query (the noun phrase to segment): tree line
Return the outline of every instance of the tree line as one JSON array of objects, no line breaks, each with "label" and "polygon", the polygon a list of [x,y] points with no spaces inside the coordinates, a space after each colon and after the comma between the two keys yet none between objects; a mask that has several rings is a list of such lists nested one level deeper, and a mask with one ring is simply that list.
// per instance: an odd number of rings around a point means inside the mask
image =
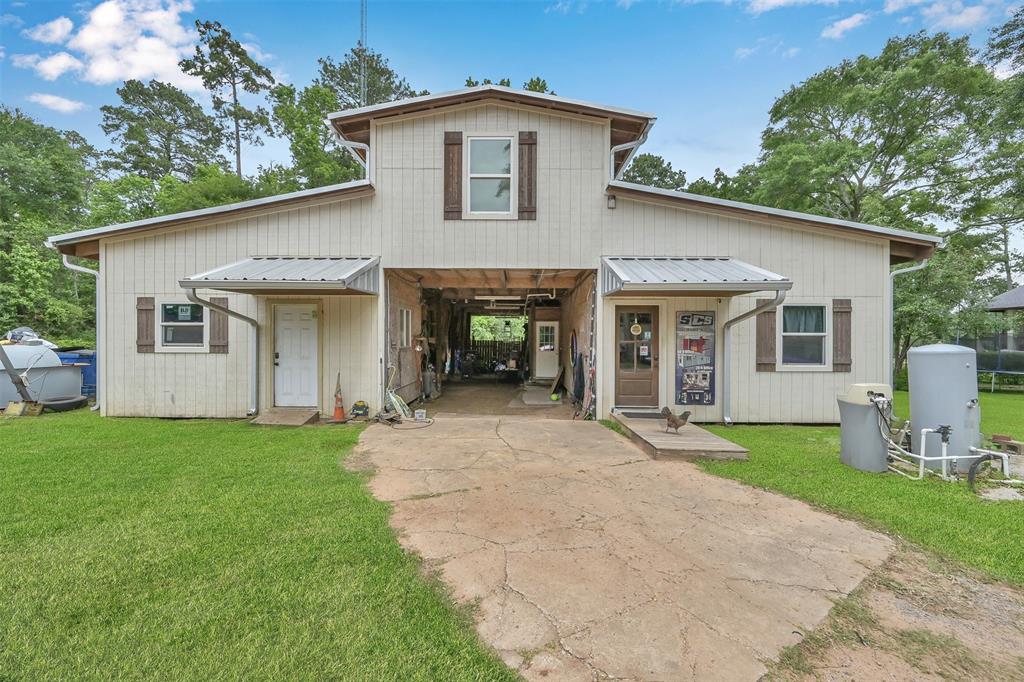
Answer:
[{"label": "tree line", "polygon": [[[983,54],[972,49],[967,39],[921,33],[890,39],[878,55],[863,55],[824,70],[786,91],[771,107],[758,158],[731,175],[717,169],[712,177],[688,181],[685,173],[656,155],[638,154],[623,176],[626,181],[884,226],[943,235],[944,243],[926,269],[897,278],[895,293],[895,368],[903,368],[908,350],[915,345],[1021,328],[1022,317],[986,313],[985,305],[992,297],[1021,283],[1024,255],[1012,245],[1024,236],[1024,9],[1020,9],[1004,24],[993,29]],[[1017,75],[999,79],[995,74],[1002,67]]]},{"label": "tree line", "polygon": [[[626,181],[910,230],[942,234],[947,240],[928,268],[896,280],[897,357],[900,364],[910,345],[1004,328],[1015,320],[985,313],[984,302],[1020,281],[1024,258],[1012,245],[1024,229],[1024,9],[1020,8],[1005,24],[994,29],[984,53],[976,53],[965,38],[921,33],[890,39],[878,55],[863,55],[822,71],[784,92],[771,106],[758,157],[731,175],[717,170],[713,177],[690,180],[667,160],[652,154],[638,154],[624,175]],[[89,338],[94,321],[92,279],[67,271],[43,244],[50,234],[140,219],[358,179],[363,171],[322,122],[331,112],[425,94],[393,70],[386,57],[358,43],[340,59],[321,57],[313,82],[303,87],[279,82],[220,22],[196,22],[199,40],[193,55],[179,63],[183,72],[197,78],[210,93],[209,108],[173,84],[130,80],[117,89],[118,102],[101,107],[101,128],[110,140],[110,149],[96,150],[79,133],[46,127],[16,109],[0,108],[0,321],[0,330],[25,323],[56,339]],[[243,149],[270,136],[287,140],[291,163],[261,166],[245,174]],[[522,84],[524,89],[554,94],[545,80],[537,76]],[[496,84],[511,87],[509,78],[477,80],[470,76],[464,85]],[[993,75],[998,64],[1017,74],[1001,79]],[[366,73],[365,101],[362,94],[361,69]]]}]

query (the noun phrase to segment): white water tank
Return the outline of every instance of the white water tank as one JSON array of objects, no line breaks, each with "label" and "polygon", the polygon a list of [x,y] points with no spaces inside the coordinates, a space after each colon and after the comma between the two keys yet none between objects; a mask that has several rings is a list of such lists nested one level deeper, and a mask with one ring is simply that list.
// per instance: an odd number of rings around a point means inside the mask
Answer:
[{"label": "white water tank", "polygon": [[[959,471],[966,472],[972,462],[970,448],[980,446],[980,410],[978,399],[976,353],[972,348],[946,344],[934,344],[910,349],[908,356],[912,449],[915,454],[921,454],[921,429],[948,425],[952,427],[947,455],[958,457],[957,466]],[[927,436],[927,456],[941,455],[941,437],[933,433]],[[940,462],[928,463],[931,468],[940,468]]]}]

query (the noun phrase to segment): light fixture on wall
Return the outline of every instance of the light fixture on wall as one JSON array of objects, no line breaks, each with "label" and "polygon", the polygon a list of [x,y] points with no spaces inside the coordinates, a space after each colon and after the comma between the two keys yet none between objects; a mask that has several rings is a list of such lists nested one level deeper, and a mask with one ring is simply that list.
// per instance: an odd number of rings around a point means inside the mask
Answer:
[{"label": "light fixture on wall", "polygon": [[607,207],[610,209],[616,209],[616,196],[613,194],[608,194],[607,197]]}]

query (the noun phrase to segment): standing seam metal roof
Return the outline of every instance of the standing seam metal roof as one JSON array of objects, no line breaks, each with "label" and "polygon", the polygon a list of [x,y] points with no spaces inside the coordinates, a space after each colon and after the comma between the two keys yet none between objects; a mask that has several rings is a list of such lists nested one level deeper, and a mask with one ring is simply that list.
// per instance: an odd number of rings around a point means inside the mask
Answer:
[{"label": "standing seam metal roof", "polygon": [[776,290],[792,288],[792,281],[783,276],[733,258],[723,257],[604,257],[602,262],[604,294],[622,290],[716,290],[745,291]]}]

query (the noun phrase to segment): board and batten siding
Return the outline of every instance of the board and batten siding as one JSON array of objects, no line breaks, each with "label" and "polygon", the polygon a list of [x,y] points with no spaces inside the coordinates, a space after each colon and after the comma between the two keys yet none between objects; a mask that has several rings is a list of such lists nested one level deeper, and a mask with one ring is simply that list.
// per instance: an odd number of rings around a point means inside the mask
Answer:
[{"label": "board and batten siding", "polygon": [[[177,279],[251,256],[381,256],[383,268],[598,268],[601,255],[731,256],[790,277],[795,282],[788,301],[823,303],[839,297],[853,300],[853,369],[852,373],[798,372],[754,373],[754,320],[736,326],[733,344],[733,417],[738,421],[835,422],[835,395],[851,382],[885,380],[887,342],[888,246],[885,240],[831,231],[777,225],[659,203],[619,198],[616,209],[607,209],[609,127],[606,121],[490,103],[401,118],[372,126],[371,178],[375,194],[350,200],[320,200],[251,217],[208,221],[130,237],[112,237],[101,241],[104,317],[100,335],[104,413],[118,415],[185,416],[243,416],[248,402],[248,327],[231,319],[229,353],[135,353],[135,296],[182,296]],[[444,220],[443,173],[444,132],[516,135],[520,130],[537,131],[537,220]],[[364,398],[375,410],[381,394],[381,358],[384,352],[383,297],[322,297],[321,301],[322,409],[330,411],[337,367],[348,368],[352,385],[343,385],[347,403]],[[612,405],[614,355],[601,346],[599,409],[603,415]],[[269,314],[264,299],[227,293],[231,307],[266,322]],[[753,305],[756,295],[727,299],[718,306],[720,323]],[[674,341],[673,302],[667,298],[661,325],[663,339]],[[609,338],[605,330],[612,298],[597,305],[599,338]],[[262,406],[268,406],[272,391],[265,354],[262,366]],[[264,326],[262,348],[269,353],[273,331]]]}]

